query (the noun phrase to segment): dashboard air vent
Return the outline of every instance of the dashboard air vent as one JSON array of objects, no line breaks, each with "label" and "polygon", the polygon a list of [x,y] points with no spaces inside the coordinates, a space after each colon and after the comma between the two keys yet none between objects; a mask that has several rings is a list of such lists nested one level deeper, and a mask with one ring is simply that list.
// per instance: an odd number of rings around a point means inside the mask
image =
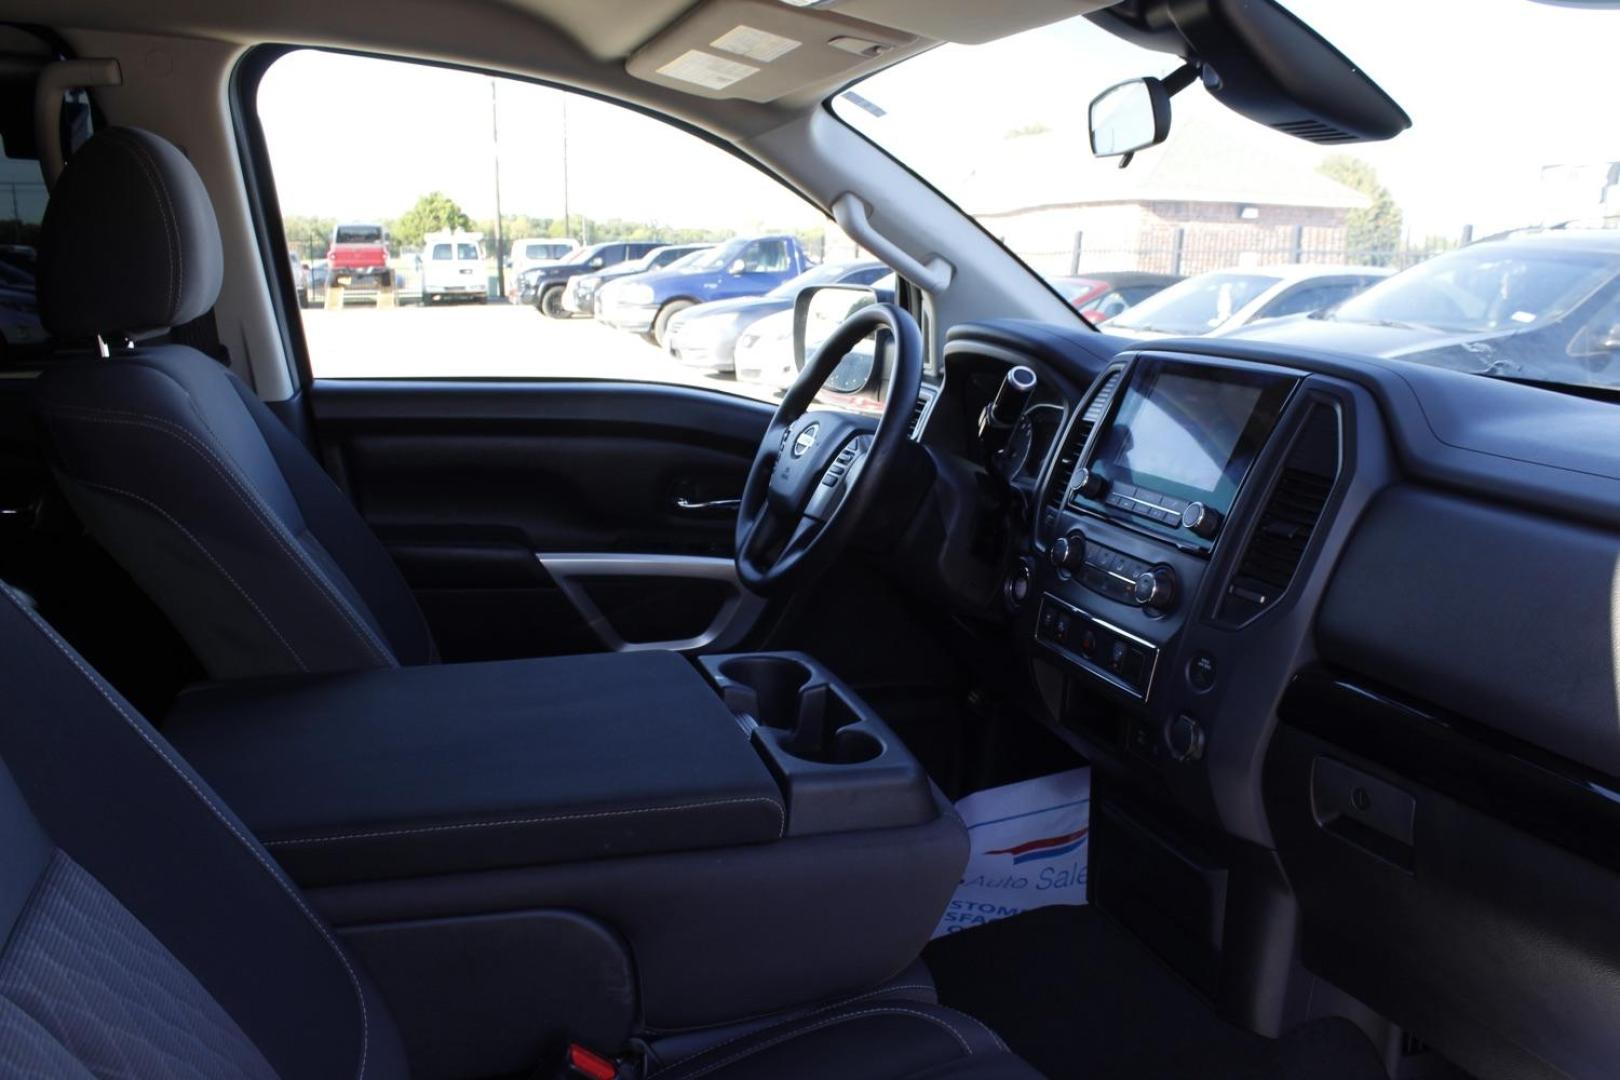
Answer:
[{"label": "dashboard air vent", "polygon": [[1219,615],[1228,621],[1242,622],[1269,608],[1290,587],[1334,487],[1338,469],[1338,423],[1335,413],[1326,405],[1316,405],[1288,455],[1220,605]]},{"label": "dashboard air vent", "polygon": [[908,424],[908,435],[913,441],[918,438],[925,414],[932,395],[925,392],[920,393],[913,407]]},{"label": "dashboard air vent", "polygon": [[1092,430],[1105,413],[1121,379],[1121,371],[1115,370],[1108,375],[1103,384],[1092,397],[1080,419],[1072,426],[1060,449],[1060,453],[1049,482],[1045,502],[1048,507],[1056,508],[1063,504],[1073,480],[1080,456]]}]

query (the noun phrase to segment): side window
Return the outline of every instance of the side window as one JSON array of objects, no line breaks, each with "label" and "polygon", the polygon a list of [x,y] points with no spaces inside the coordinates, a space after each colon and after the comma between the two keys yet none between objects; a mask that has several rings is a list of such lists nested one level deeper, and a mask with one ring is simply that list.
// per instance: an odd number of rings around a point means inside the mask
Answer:
[{"label": "side window", "polygon": [[7,154],[0,158],[0,364],[9,367],[33,367],[49,357],[52,343],[39,317],[35,280],[36,245],[48,195],[38,160],[16,159]]},{"label": "side window", "polygon": [[[660,119],[583,94],[415,62],[304,49],[277,58],[260,81],[255,101],[288,243],[310,267],[308,308],[287,315],[302,320],[310,368],[317,379],[462,378],[609,379],[695,385],[772,400],[778,386],[735,377],[733,359],[677,349],[669,339],[679,327],[710,324],[674,316],[702,297],[763,295],[805,266],[824,261],[853,261],[862,255],[819,209],[727,148]],[[665,246],[729,245],[754,277],[724,278],[725,268],[691,260],[667,275],[604,274],[589,304],[581,306],[567,283]],[[361,86],[386,109],[331,109],[332,86]],[[336,244],[336,229],[360,222],[376,227],[368,243]],[[448,277],[433,272],[442,259],[456,262]],[[445,237],[453,231],[468,234],[468,243]],[[727,279],[724,291],[703,282]]]},{"label": "side window", "polygon": [[758,241],[747,246],[742,256],[743,273],[781,273],[787,271],[791,265],[787,241],[778,239]]},{"label": "side window", "polygon": [[890,272],[887,266],[877,266],[863,269],[852,274],[845,279],[848,283],[862,285],[871,285]]}]

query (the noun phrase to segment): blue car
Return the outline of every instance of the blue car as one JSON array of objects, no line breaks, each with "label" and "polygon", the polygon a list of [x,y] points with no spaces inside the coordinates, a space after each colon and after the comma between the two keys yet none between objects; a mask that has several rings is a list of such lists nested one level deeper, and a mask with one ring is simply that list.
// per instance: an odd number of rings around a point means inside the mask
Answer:
[{"label": "blue car", "polygon": [[715,248],[708,256],[674,267],[623,278],[603,286],[597,295],[597,319],[618,329],[639,333],[662,348],[666,341],[670,322],[677,313],[701,303],[737,297],[758,297],[808,270],[814,263],[794,236],[781,234],[732,239]]},{"label": "blue car", "polygon": [[734,347],[742,333],[763,317],[791,309],[800,290],[808,286],[832,284],[869,285],[891,272],[885,264],[872,260],[857,262],[825,263],[810,269],[761,296],[717,300],[683,310],[670,319],[664,344],[672,356],[687,366],[711,373],[727,374],[735,371]]}]

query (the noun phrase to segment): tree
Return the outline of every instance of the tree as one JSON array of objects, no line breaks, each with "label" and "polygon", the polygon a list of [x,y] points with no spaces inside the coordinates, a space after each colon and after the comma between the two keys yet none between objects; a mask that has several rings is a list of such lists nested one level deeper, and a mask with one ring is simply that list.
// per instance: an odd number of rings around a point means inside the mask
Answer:
[{"label": "tree", "polygon": [[301,257],[309,262],[325,258],[336,221],[331,218],[305,215],[291,215],[284,217],[284,236],[289,246],[298,251]]},{"label": "tree", "polygon": [[412,208],[393,222],[390,230],[395,241],[402,246],[419,247],[428,233],[454,229],[472,231],[472,221],[459,205],[442,192],[434,191],[420,197]]},{"label": "tree", "polygon": [[1403,214],[1390,192],[1379,181],[1375,169],[1364,160],[1345,154],[1334,154],[1324,159],[1318,169],[1322,174],[1368,197],[1370,205],[1349,212],[1346,219],[1347,232],[1346,241],[1350,261],[1374,265],[1386,265],[1394,261],[1401,241],[1403,226]]}]

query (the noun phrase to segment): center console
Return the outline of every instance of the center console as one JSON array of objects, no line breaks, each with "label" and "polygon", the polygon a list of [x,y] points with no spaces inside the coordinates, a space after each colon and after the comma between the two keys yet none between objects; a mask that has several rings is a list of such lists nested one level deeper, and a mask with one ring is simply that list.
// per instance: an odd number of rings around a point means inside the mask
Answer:
[{"label": "center console", "polygon": [[1276,866],[1260,796],[1259,769],[1283,687],[1309,649],[1314,598],[1325,583],[1330,549],[1345,533],[1338,518],[1365,434],[1357,425],[1376,417],[1353,386],[1322,375],[1214,355],[1147,348],[1121,354],[1074,404],[1035,494],[1031,545],[1016,568],[1026,600],[1012,606],[1050,722],[1095,762],[1090,898],[1152,945],[1236,1021],[1257,1031],[1281,1030],[1294,955],[1287,888]]},{"label": "center console", "polygon": [[909,966],[927,941],[967,859],[966,831],[915,759],[862,700],[809,656],[789,652],[707,657],[696,663],[668,652],[636,652],[477,664],[428,666],[218,686],[185,693],[165,723],[166,735],[275,856],[370,971],[404,1031],[415,1076],[476,1067],[478,1075],[518,1075],[540,1059],[544,1041],[561,1035],[611,1050],[633,1031],[672,1031],[730,1022],[873,987]]}]

